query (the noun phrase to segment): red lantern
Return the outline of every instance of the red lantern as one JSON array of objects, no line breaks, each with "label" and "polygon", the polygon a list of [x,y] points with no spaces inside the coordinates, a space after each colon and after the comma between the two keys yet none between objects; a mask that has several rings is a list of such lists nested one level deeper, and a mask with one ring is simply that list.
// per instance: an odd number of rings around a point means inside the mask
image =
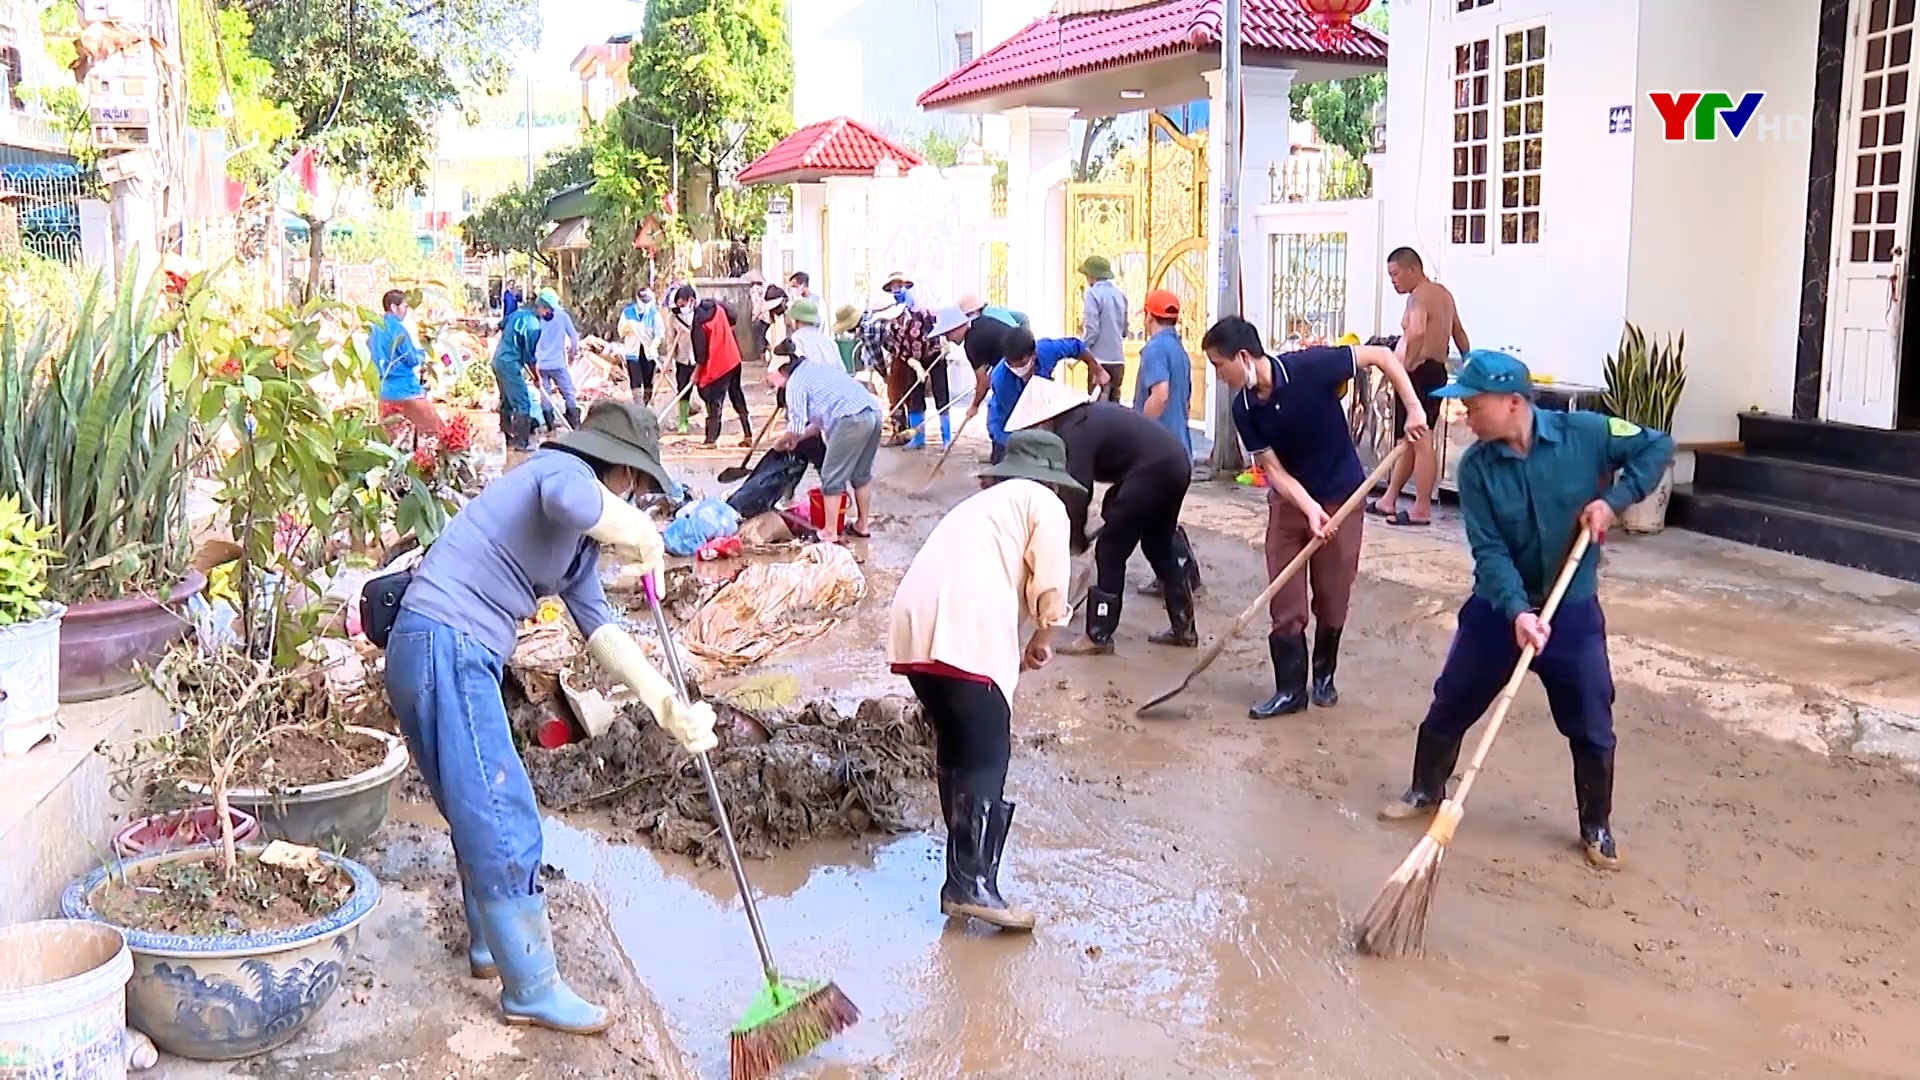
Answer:
[{"label": "red lantern", "polygon": [[1313,17],[1316,25],[1315,37],[1323,47],[1332,48],[1351,43],[1355,36],[1352,24],[1353,18],[1369,9],[1373,0],[1297,0],[1303,10]]}]

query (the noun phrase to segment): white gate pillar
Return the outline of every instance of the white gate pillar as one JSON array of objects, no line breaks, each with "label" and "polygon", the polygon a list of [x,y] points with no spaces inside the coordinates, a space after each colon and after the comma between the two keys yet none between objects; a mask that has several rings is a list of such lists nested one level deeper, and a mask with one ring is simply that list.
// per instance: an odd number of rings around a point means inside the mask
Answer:
[{"label": "white gate pillar", "polygon": [[1068,125],[1074,110],[1023,106],[1006,112],[1010,128],[1008,202],[1008,289],[1010,306],[1029,313],[1037,336],[1057,336],[1068,332],[1065,309],[1066,257],[1065,185],[1069,177],[1071,150]]}]

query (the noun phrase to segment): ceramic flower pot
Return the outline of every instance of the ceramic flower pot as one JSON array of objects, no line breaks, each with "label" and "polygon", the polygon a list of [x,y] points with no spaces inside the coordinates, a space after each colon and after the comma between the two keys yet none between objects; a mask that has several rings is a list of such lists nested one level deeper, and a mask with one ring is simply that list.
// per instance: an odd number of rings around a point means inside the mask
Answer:
[{"label": "ceramic flower pot", "polygon": [[[350,852],[358,850],[377,831],[387,815],[392,787],[407,767],[409,756],[404,740],[394,734],[361,727],[348,727],[347,731],[381,741],[388,749],[381,765],[348,779],[274,791],[255,787],[233,787],[229,793],[230,805],[257,818],[265,837],[330,850],[338,843]],[[203,786],[187,785],[197,795],[211,795]]]},{"label": "ceramic flower pot", "polygon": [[[114,834],[112,842],[115,853],[123,859],[219,844],[221,838],[218,820],[213,806],[201,807],[148,816],[129,823]],[[230,812],[236,844],[252,843],[259,831],[257,819],[242,811],[233,808]]]},{"label": "ceramic flower pot", "polygon": [[1673,485],[1673,467],[1669,465],[1659,482],[1647,498],[1631,506],[1620,517],[1620,523],[1627,532],[1635,534],[1656,534],[1664,531]]},{"label": "ceramic flower pot", "polygon": [[[150,1037],[162,1049],[179,1057],[209,1061],[235,1060],[268,1052],[288,1042],[324,1007],[344,975],[359,926],[376,907],[380,889],[374,875],[358,863],[322,853],[322,859],[345,870],[353,881],[353,893],[343,905],[325,916],[291,929],[213,936],[168,934],[117,926],[133,955],[133,973],[127,988],[127,1023]],[[66,917],[110,925],[91,904],[111,870],[103,866],[68,888],[60,905]],[[142,857],[123,864],[127,869],[204,856],[205,852],[189,850]]]},{"label": "ceramic flower pot", "polygon": [[42,603],[42,618],[0,627],[0,757],[21,755],[53,735],[61,690],[60,647],[62,621],[68,609],[56,603]]},{"label": "ceramic flower pot", "polygon": [[98,700],[133,691],[141,684],[134,665],[155,663],[173,643],[182,639],[193,627],[184,610],[189,599],[206,587],[206,577],[194,570],[170,591],[164,602],[143,596],[107,601],[88,601],[72,605],[63,619],[59,639],[59,700],[68,704]]}]

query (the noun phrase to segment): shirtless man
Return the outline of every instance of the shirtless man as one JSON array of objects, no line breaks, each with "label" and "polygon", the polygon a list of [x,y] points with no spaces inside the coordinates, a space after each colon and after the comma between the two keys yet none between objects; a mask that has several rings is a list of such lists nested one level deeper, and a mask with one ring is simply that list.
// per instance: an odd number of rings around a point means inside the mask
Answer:
[{"label": "shirtless man", "polygon": [[[1429,429],[1437,429],[1440,400],[1431,395],[1450,380],[1446,362],[1450,341],[1464,357],[1471,347],[1451,292],[1426,276],[1420,256],[1413,249],[1403,246],[1390,253],[1387,273],[1396,293],[1408,296],[1398,353],[1421,400]],[[1400,526],[1430,526],[1431,506],[1440,470],[1435,439],[1415,442],[1412,460],[1402,459],[1390,475],[1384,495],[1369,505],[1369,512]],[[1399,510],[1400,495],[1410,476],[1416,485],[1411,512]],[[1403,437],[1407,416],[1404,404],[1395,398],[1395,439]]]}]

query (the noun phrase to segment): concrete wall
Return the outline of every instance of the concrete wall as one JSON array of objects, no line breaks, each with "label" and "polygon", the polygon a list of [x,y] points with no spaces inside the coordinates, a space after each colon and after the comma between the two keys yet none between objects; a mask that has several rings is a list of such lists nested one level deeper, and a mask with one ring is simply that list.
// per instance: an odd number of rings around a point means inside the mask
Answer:
[{"label": "concrete wall", "polygon": [[[1812,105],[1819,5],[1801,0],[1644,0],[1641,19],[1627,318],[1651,333],[1686,332],[1691,377],[1674,426],[1682,442],[1737,439],[1737,414],[1751,408],[1790,413],[1804,255]],[[1648,93],[1686,90],[1765,91],[1754,129],[1781,117],[1777,129],[1751,130],[1740,141],[1667,143]]]},{"label": "concrete wall", "polygon": [[[1472,15],[1451,16],[1451,4],[1435,5],[1431,23],[1416,9],[1396,8],[1389,70],[1388,143],[1380,190],[1387,207],[1382,247],[1412,246],[1421,253],[1432,275],[1453,290],[1475,346],[1513,347],[1530,365],[1563,381],[1598,383],[1606,354],[1616,345],[1627,306],[1629,239],[1634,201],[1633,136],[1608,134],[1609,108],[1636,103],[1635,55],[1639,45],[1639,0],[1508,0]],[[1502,29],[1547,22],[1549,49],[1546,80],[1542,244],[1494,247],[1489,253],[1448,243],[1452,143],[1452,57],[1455,44],[1489,36],[1496,40],[1495,94],[1498,101],[1497,42]],[[1692,38],[1674,43],[1675,50],[1702,46]],[[1492,183],[1489,200],[1498,214],[1498,183]],[[1389,309],[1381,321],[1397,327],[1398,313]],[[1498,165],[1498,109],[1493,150]]]}]

